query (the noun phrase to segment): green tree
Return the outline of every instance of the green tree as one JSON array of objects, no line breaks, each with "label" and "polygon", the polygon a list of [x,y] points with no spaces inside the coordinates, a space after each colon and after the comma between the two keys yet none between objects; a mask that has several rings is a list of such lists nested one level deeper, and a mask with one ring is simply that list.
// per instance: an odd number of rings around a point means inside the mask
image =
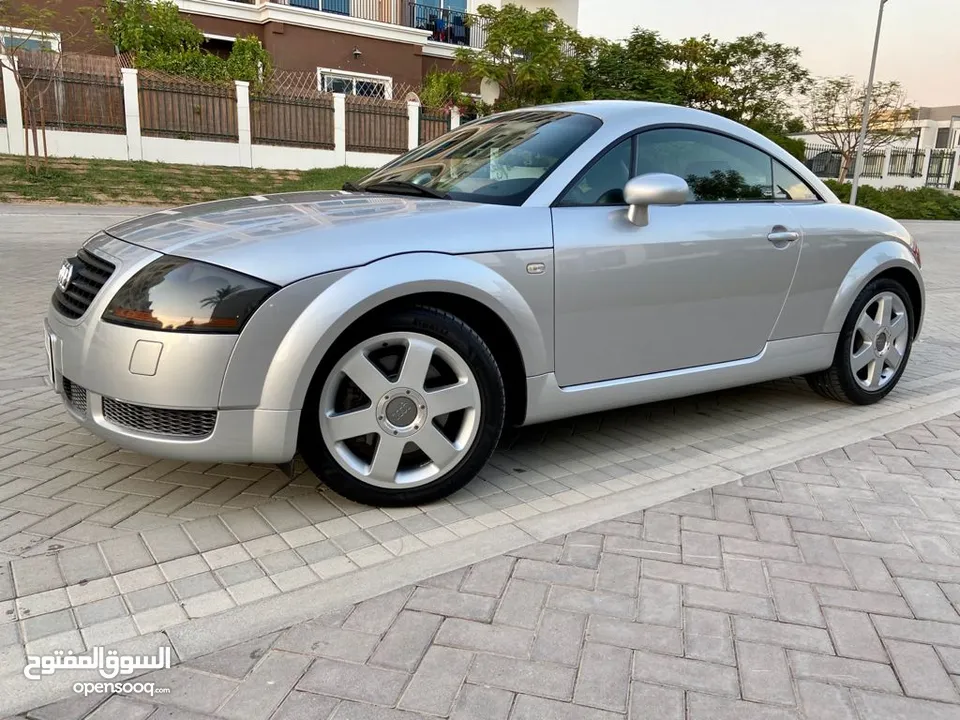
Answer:
[{"label": "green tree", "polygon": [[106,0],[103,8],[95,17],[98,32],[109,38],[119,53],[131,53],[137,68],[158,70],[176,75],[211,81],[244,80],[257,87],[267,77],[271,64],[270,57],[257,38],[251,36],[237,38],[229,57],[225,60],[202,49],[204,37],[201,31],[188,19],[181,15],[176,4],[167,0]]},{"label": "green tree", "polygon": [[199,52],[204,40],[203,34],[191,21],[180,14],[177,5],[167,0],[156,2],[149,0],[105,0],[102,11],[97,16],[98,31],[110,39],[119,53],[184,53]]},{"label": "green tree", "polygon": [[259,87],[269,75],[272,68],[272,60],[269,54],[263,47],[258,38],[251,36],[243,36],[237,38],[234,43],[231,52],[226,60],[226,68],[228,76],[232,79],[246,81],[250,83],[252,87]]},{"label": "green tree", "polygon": [[717,112],[724,102],[728,91],[723,82],[732,70],[725,65],[722,43],[708,35],[698,38],[686,38],[673,46],[674,72],[674,79],[677,98],[677,104],[713,112]]},{"label": "green tree", "polygon": [[674,103],[679,100],[675,73],[673,67],[675,47],[654,31],[636,28],[626,43],[599,41],[587,77],[587,89],[596,99],[612,99],[635,100]]},{"label": "green tree", "polygon": [[465,82],[464,76],[460,72],[441,70],[434,68],[425,76],[419,96],[421,102],[424,107],[435,111],[445,110],[454,105],[462,104],[464,97],[463,89]]},{"label": "green tree", "polygon": [[594,47],[594,42],[581,36],[549,9],[532,11],[508,3],[500,10],[491,5],[481,5],[476,12],[485,21],[485,37],[483,47],[478,50],[462,47],[457,49],[457,62],[466,68],[470,76],[494,81],[501,87],[496,109],[509,109],[550,102],[584,98],[585,64]]},{"label": "green tree", "polygon": [[768,41],[765,34],[760,32],[720,45],[718,60],[729,70],[718,79],[724,91],[714,111],[748,125],[760,123],[782,129],[791,118],[790,101],[806,93],[811,80],[809,71],[801,64],[801,52],[799,48]]}]

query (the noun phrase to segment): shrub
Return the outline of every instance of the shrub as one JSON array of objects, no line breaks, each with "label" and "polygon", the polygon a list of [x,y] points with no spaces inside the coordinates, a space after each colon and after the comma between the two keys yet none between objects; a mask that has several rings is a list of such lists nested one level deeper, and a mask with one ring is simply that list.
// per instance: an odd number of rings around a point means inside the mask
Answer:
[{"label": "shrub", "polygon": [[796,158],[802,162],[806,161],[806,142],[800,139],[793,138],[777,133],[765,133],[767,138],[776,143]]},{"label": "shrub", "polygon": [[463,97],[463,88],[466,78],[458,72],[441,70],[434,68],[424,77],[422,89],[419,94],[421,102],[425,108],[436,111],[448,111],[451,105],[459,105]]},{"label": "shrub", "polygon": [[177,5],[167,0],[106,0],[104,6],[94,15],[96,28],[102,36],[109,38],[119,52],[133,54],[136,67],[209,81],[245,80],[257,88],[269,73],[271,62],[270,57],[257,38],[252,36],[238,37],[227,60],[202,50],[204,35],[187,17],[181,16]]},{"label": "shrub", "polygon": [[[867,185],[861,185],[858,191],[858,205],[871,209],[897,219],[906,220],[960,220],[960,198],[934,188],[922,188],[911,190],[901,187],[880,189]],[[851,185],[847,183],[841,183],[831,180],[825,182],[843,202],[849,202]]]}]

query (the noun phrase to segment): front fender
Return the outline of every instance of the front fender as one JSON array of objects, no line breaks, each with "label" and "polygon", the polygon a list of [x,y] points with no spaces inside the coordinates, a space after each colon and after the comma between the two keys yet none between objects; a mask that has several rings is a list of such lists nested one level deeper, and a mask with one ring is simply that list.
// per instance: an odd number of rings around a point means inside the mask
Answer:
[{"label": "front fender", "polygon": [[916,318],[916,333],[919,334],[922,323],[922,312],[925,307],[925,288],[920,269],[910,250],[903,243],[893,240],[887,240],[872,246],[863,253],[853,264],[839,287],[832,304],[823,329],[823,333],[839,333],[856,298],[872,279],[891,269],[897,268],[907,270],[916,279],[919,286],[922,301],[920,317]]},{"label": "front fender", "polygon": [[420,293],[440,292],[460,295],[481,303],[497,314],[509,328],[520,350],[527,376],[549,371],[549,348],[531,307],[517,289],[499,274],[469,257],[430,253],[413,253],[384,259],[343,274],[310,303],[292,324],[277,347],[266,373],[258,406],[262,409],[300,410],[310,382],[326,352],[343,332],[366,313],[387,302]]}]

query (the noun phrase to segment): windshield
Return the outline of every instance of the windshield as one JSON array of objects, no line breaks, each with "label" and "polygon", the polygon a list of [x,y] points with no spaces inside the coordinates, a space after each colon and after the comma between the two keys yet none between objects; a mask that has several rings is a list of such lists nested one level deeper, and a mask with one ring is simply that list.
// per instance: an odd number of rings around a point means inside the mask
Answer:
[{"label": "windshield", "polygon": [[410,192],[401,185],[411,183],[431,191],[431,195],[472,202],[521,205],[557,166],[601,126],[601,120],[588,115],[551,111],[529,111],[496,116],[467,124],[401,157],[357,183],[358,189],[376,192]]}]

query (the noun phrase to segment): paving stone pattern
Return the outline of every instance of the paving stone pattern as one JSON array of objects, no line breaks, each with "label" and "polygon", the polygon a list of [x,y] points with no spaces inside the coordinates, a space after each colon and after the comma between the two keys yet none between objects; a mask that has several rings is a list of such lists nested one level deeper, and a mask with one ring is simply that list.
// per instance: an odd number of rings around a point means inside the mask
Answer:
[{"label": "paving stone pattern", "polygon": [[168,695],[71,699],[27,714],[32,719],[127,718],[281,720],[413,720],[431,718],[462,720],[603,720],[653,718],[660,720],[830,720],[957,719],[960,707],[960,415],[951,416],[753,476],[478,563],[328,614],[306,623],[138,679],[172,689]]},{"label": "paving stone pattern", "polygon": [[[111,210],[15,212],[0,208],[5,233],[0,240],[0,331],[6,341],[0,347],[0,669],[20,668],[25,653],[37,654],[53,648],[78,651],[161,630],[483,532],[699,469],[712,468],[753,453],[790,447],[803,440],[924,405],[956,389],[960,373],[959,253],[949,224],[919,225],[930,288],[925,332],[897,394],[867,410],[830,403],[812,395],[801,382],[791,380],[539,426],[511,435],[478,479],[449,500],[418,508],[382,510],[356,505],[328,492],[301,464],[293,481],[271,466],[168,462],[121,451],[74,426],[43,382],[44,363],[38,328],[61,256],[72,253],[80,239],[123,216]],[[698,558],[716,550],[711,534],[692,532],[684,540],[683,555]],[[819,539],[801,539],[797,546],[805,552],[829,552]],[[767,533],[786,533],[782,519],[759,519]],[[669,535],[668,520],[660,520],[648,532]],[[672,590],[668,583],[651,587],[667,596]],[[694,621],[709,629],[711,618],[697,616]],[[877,528],[894,521],[881,517],[872,521]],[[768,562],[791,562],[789,553]],[[570,550],[586,557],[594,550]]]}]

